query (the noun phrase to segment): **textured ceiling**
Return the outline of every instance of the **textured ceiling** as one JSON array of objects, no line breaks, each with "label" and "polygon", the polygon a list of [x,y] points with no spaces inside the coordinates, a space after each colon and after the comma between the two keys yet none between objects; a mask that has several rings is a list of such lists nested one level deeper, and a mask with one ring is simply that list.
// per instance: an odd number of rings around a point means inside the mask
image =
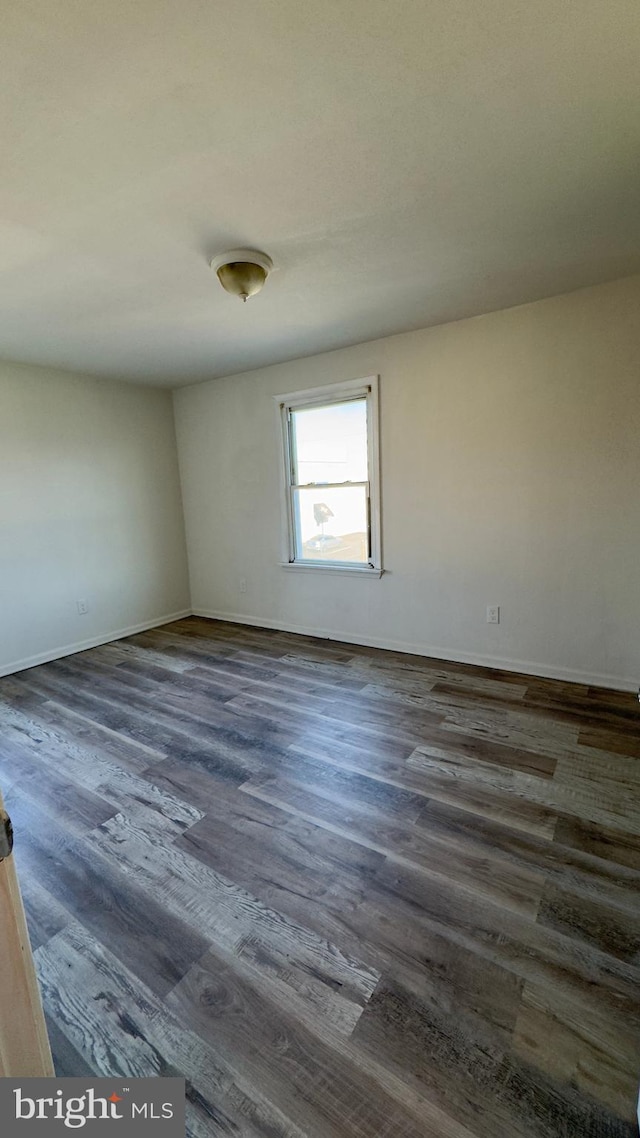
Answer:
[{"label": "textured ceiling", "polygon": [[[0,194],[0,357],[158,383],[185,383],[528,301],[640,270],[640,6],[636,0],[311,0],[19,0],[3,0],[0,58],[3,172]],[[265,249],[279,266],[262,293],[245,306],[222,291],[206,260],[213,253],[243,244]]]}]

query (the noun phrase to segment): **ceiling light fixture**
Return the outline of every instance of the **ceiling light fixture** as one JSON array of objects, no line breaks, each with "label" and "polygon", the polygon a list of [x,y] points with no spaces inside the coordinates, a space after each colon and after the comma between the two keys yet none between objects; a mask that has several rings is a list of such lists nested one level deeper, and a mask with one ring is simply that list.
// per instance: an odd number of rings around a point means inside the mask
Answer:
[{"label": "ceiling light fixture", "polygon": [[222,286],[229,293],[238,296],[245,302],[260,291],[273,267],[273,263],[270,257],[264,253],[247,249],[236,249],[213,258],[210,263],[215,271]]}]

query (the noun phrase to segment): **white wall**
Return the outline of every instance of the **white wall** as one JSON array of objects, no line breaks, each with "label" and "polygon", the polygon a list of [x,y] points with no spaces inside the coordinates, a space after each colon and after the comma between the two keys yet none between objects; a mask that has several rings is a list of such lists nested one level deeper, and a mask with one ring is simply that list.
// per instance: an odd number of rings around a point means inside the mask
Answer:
[{"label": "white wall", "polygon": [[[177,390],[174,394],[194,612],[265,625],[513,668],[523,671],[634,688],[640,677],[640,276],[525,306]],[[279,457],[272,394],[372,374],[380,373],[384,564],[387,571],[379,581],[279,568]],[[501,605],[501,625],[486,625],[486,604]],[[247,594],[239,592],[239,577],[247,578]]]},{"label": "white wall", "polygon": [[[0,675],[63,654],[78,647],[105,641],[120,633],[156,623],[189,609],[187,568],[171,398],[167,392],[78,376],[43,368],[0,364]],[[78,616],[76,600],[87,600],[89,613]]]}]

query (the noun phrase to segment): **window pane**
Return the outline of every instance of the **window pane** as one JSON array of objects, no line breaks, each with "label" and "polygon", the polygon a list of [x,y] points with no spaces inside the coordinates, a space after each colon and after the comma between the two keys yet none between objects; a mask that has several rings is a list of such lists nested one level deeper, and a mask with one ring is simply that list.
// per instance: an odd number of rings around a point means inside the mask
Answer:
[{"label": "window pane", "polygon": [[294,482],[302,485],[341,482],[362,482],[368,480],[367,435],[367,403],[364,397],[353,401],[291,411]]},{"label": "window pane", "polygon": [[296,559],[348,562],[358,564],[368,564],[367,499],[366,486],[327,489],[322,487],[294,490],[294,520],[296,544]]}]

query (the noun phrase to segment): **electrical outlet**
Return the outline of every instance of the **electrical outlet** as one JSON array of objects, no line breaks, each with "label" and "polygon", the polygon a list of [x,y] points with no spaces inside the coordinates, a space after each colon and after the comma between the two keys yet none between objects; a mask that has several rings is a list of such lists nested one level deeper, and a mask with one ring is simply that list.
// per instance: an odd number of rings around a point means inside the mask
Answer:
[{"label": "electrical outlet", "polygon": [[500,606],[496,605],[488,605],[486,611],[486,622],[490,624],[500,624]]},{"label": "electrical outlet", "polygon": [[88,612],[88,605],[86,601],[87,600],[79,599],[76,602],[77,610],[79,615],[86,615]]},{"label": "electrical outlet", "polygon": [[240,577],[238,582],[239,586],[239,593],[247,593],[247,581],[245,577]]}]

